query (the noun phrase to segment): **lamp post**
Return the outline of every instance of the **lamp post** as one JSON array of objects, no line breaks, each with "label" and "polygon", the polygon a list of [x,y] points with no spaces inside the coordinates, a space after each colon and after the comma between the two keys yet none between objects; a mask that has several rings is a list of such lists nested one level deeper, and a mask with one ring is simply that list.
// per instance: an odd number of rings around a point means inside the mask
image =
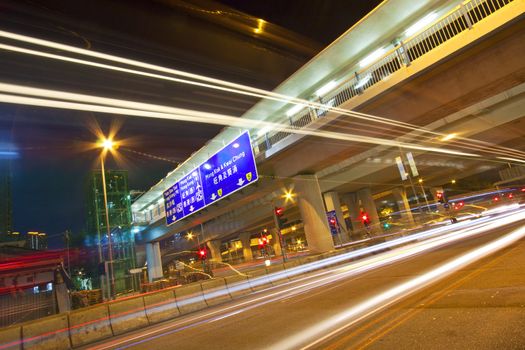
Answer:
[{"label": "lamp post", "polygon": [[426,203],[428,212],[432,211],[431,210],[430,207],[425,190],[423,186],[423,179],[421,178],[419,178],[418,181],[419,184],[423,195]]},{"label": "lamp post", "polygon": [[115,283],[114,279],[113,262],[113,256],[112,245],[111,232],[109,220],[109,211],[108,206],[106,185],[105,172],[105,156],[107,152],[113,150],[114,142],[110,139],[105,139],[100,142],[102,149],[100,158],[101,172],[104,201],[106,221],[106,225],[108,238],[108,248],[109,266],[108,270],[108,264],[105,264],[105,274],[109,277],[110,283],[109,294],[111,300],[114,292]]}]

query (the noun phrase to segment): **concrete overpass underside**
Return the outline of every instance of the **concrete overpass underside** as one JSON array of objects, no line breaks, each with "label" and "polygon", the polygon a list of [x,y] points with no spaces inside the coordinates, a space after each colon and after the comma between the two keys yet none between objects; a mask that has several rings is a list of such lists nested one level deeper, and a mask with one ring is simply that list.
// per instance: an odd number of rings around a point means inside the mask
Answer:
[{"label": "concrete overpass underside", "polygon": [[[401,181],[395,158],[412,152],[426,189],[439,188],[452,179],[459,180],[473,175],[491,172],[495,173],[508,163],[493,153],[499,147],[525,151],[525,61],[523,57],[525,38],[525,22],[522,15],[491,31],[480,28],[477,34],[469,32],[462,34],[410,65],[340,106],[345,109],[408,123],[433,132],[456,135],[449,140],[418,130],[408,130],[397,125],[381,124],[330,111],[324,116],[313,121],[308,127],[313,130],[335,131],[353,135],[376,137],[442,149],[451,148],[478,156],[468,156],[394,147],[296,134],[288,136],[257,155],[258,170],[261,178],[257,184],[167,228],[161,219],[143,232],[142,242],[158,241],[171,235],[189,230],[202,231],[202,239],[209,241],[229,240],[247,233],[255,234],[273,224],[273,206],[286,206],[286,214],[290,221],[301,222],[311,251],[327,251],[334,247],[325,214],[326,210],[335,210],[344,230],[343,213],[355,223],[359,208],[374,212],[371,219],[378,221],[377,209],[374,203],[374,195],[397,193],[398,208],[411,211],[407,201],[406,181]],[[181,239],[171,248],[175,251],[191,248],[195,243]],[[293,201],[284,201],[283,194],[294,187],[295,197]],[[500,149],[501,157],[512,157],[512,151]],[[464,138],[477,140],[474,144]]]}]

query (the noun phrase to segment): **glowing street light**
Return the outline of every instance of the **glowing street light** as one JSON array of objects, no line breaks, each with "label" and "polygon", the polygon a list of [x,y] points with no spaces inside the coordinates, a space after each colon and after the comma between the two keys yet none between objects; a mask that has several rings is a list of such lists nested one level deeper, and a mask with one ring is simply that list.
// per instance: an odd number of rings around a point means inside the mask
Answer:
[{"label": "glowing street light", "polygon": [[[112,247],[111,232],[109,218],[109,213],[107,195],[105,172],[105,156],[107,153],[107,151],[113,151],[115,146],[113,140],[105,138],[99,141],[99,145],[103,150],[100,156],[101,172],[102,182],[104,201],[106,221],[107,235],[108,239],[109,271],[107,263],[105,266],[105,270],[106,276],[108,276],[110,280],[110,286],[109,290],[110,298],[113,298],[114,289],[115,285],[113,265],[113,254]],[[99,257],[102,261],[101,243],[99,234]]]},{"label": "glowing street light", "polygon": [[192,240],[194,236],[195,235],[191,232],[188,232],[186,235],[187,240]]},{"label": "glowing street light", "polygon": [[105,151],[106,150],[112,150],[114,145],[113,141],[110,139],[104,139],[101,144]]},{"label": "glowing street light", "polygon": [[293,202],[296,195],[293,191],[292,189],[288,190],[285,190],[284,195],[281,197],[285,199],[285,202],[291,201]]}]

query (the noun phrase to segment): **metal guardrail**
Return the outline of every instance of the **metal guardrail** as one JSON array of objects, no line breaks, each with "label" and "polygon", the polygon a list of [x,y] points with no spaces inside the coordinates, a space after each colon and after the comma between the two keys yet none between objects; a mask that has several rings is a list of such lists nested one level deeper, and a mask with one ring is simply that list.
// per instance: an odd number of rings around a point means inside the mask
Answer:
[{"label": "metal guardrail", "polygon": [[[414,36],[398,44],[395,49],[387,53],[381,58],[363,70],[355,73],[354,77],[342,83],[335,89],[320,98],[320,102],[333,107],[337,107],[359,95],[372,86],[384,80],[397,71],[407,66],[424,55],[462,32],[472,28],[472,26],[513,1],[514,0],[472,0],[461,5],[454,11],[443,17],[426,29]],[[318,109],[309,107],[288,118],[291,128],[302,128],[312,123],[315,119],[320,118],[327,114],[328,110],[324,108]],[[269,149],[276,143],[291,135],[291,133],[279,131],[266,133],[253,142],[256,152],[263,152]]]}]

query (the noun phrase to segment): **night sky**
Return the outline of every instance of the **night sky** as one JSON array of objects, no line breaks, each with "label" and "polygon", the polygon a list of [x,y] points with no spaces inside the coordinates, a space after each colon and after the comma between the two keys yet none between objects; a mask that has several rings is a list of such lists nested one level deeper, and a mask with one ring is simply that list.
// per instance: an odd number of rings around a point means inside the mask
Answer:
[{"label": "night sky", "polygon": [[[81,47],[88,45],[99,51],[108,52],[268,89],[272,89],[377,5],[378,1],[267,0],[263,1],[221,0],[222,4],[288,29],[291,40],[300,41],[304,47],[287,51],[283,43],[257,43],[257,38],[246,37],[244,51],[239,53],[214,48],[206,34],[217,25],[216,18],[207,18],[184,8],[191,1],[167,8],[167,1],[33,1],[13,1],[4,1],[0,6],[1,29],[52,39]],[[98,167],[97,151],[86,151],[86,145],[96,139],[93,129],[98,128],[106,133],[118,126],[118,138],[129,140],[129,148],[121,149],[122,161],[109,160],[108,167],[129,169],[130,189],[146,190],[173,169],[176,161],[182,161],[220,131],[220,126],[104,115],[16,105],[0,104],[0,146],[18,150],[19,156],[12,160],[14,229],[24,232],[35,230],[52,235],[51,246],[61,245],[60,233],[67,229],[79,232],[85,227],[85,186],[89,172]],[[61,87],[65,90],[147,101],[163,102],[170,105],[239,115],[257,101],[216,95],[200,91],[186,91],[184,87],[173,88],[154,82],[131,81],[120,76],[105,82],[103,73],[86,75],[76,67],[71,73],[52,63],[40,64],[3,54],[0,71],[4,81],[30,85]],[[258,62],[244,59],[243,55],[257,57],[260,47],[275,49],[275,57],[283,59],[283,65],[273,63],[256,71]],[[291,31],[300,35],[304,40],[293,39]],[[159,156],[167,160],[160,160],[138,152]],[[191,31],[191,26],[198,26],[199,30]]]}]

